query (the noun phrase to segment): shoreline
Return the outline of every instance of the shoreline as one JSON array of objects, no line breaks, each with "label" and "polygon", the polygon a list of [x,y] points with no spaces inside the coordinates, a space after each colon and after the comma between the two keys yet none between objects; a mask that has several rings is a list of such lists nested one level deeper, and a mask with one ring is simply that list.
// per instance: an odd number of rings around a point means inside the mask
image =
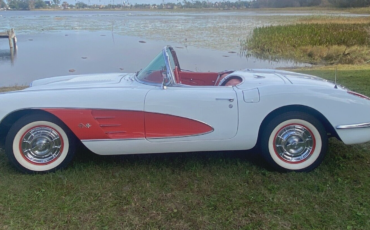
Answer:
[{"label": "shoreline", "polygon": [[[136,8],[130,8],[108,9],[96,9],[98,8],[90,9],[92,8],[86,9],[85,8],[79,9],[56,9],[52,8],[48,9],[42,9],[20,10],[4,10],[4,12],[9,11],[57,11],[55,12],[62,11],[120,11],[137,11],[160,12],[217,12],[268,12],[272,11],[285,12],[300,11],[298,12],[311,11],[333,11],[338,12],[353,13],[350,11],[369,10],[370,12],[370,8],[366,7],[362,8],[343,8],[327,7],[323,6],[321,7],[298,7],[276,8],[252,8],[234,9],[212,8],[188,8],[166,9],[158,9]],[[357,14],[356,12],[352,14]]]}]

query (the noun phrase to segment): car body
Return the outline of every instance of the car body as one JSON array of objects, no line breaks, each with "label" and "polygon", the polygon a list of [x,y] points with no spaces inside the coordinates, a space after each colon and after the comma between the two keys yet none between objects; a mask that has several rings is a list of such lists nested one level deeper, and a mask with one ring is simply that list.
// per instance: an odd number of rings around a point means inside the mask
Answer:
[{"label": "car body", "polygon": [[20,170],[27,173],[34,172],[48,172],[63,168],[72,160],[77,140],[94,153],[101,155],[230,150],[247,150],[258,146],[266,160],[278,169],[286,171],[310,171],[320,164],[327,150],[327,137],[333,135],[348,145],[370,141],[370,100],[366,96],[350,91],[326,80],[313,76],[284,71],[247,69],[237,71],[211,72],[204,73],[181,70],[175,51],[167,45],[162,51],[147,67],[136,73],[122,73],[83,75],[73,75],[35,80],[28,89],[0,94],[0,131],[4,139],[5,151],[10,161]]}]

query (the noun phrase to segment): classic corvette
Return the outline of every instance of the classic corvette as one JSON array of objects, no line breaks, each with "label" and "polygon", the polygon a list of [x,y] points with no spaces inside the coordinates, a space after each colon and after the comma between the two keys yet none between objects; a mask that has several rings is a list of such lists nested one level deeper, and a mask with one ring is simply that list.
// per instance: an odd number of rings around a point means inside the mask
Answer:
[{"label": "classic corvette", "polygon": [[42,172],[49,172],[65,168],[74,156],[76,144],[80,142],[95,154],[106,155],[200,151],[233,150],[246,150],[257,147],[265,159],[276,169],[284,171],[311,171],[321,163],[327,151],[328,145],[328,137],[336,137],[348,145],[370,141],[370,101],[368,97],[348,90],[326,80],[313,76],[284,71],[248,69],[235,71],[213,72],[192,72],[181,69],[174,49],[167,45],[149,65],[136,73],[119,73],[54,77],[33,81],[28,89],[0,94],[0,130],[7,157],[16,168],[25,173]]}]

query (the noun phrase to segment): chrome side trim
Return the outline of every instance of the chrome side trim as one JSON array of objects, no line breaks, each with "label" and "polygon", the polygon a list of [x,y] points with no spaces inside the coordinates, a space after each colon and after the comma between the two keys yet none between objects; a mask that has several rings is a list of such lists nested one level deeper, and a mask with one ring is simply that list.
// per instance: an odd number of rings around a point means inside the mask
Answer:
[{"label": "chrome side trim", "polygon": [[91,142],[106,141],[127,141],[142,140],[147,140],[144,138],[123,138],[119,139],[90,139],[80,140],[83,142]]},{"label": "chrome side trim", "polygon": [[122,125],[120,124],[101,124],[98,126],[103,127],[117,127]]},{"label": "chrome side trim", "polygon": [[96,116],[98,117],[94,117],[94,119],[113,119],[116,117],[114,116]]},{"label": "chrome side trim", "polygon": [[122,133],[126,133],[126,131],[113,131],[111,132],[105,132],[105,134],[113,134]]},{"label": "chrome side trim", "polygon": [[344,125],[340,125],[335,128],[337,129],[350,129],[365,128],[370,128],[370,123],[360,123],[360,124]]},{"label": "chrome side trim", "polygon": [[[83,142],[89,142],[106,141],[124,141],[145,140],[150,141],[148,140],[161,139],[166,139],[179,138],[183,138],[195,136],[199,136],[209,134],[213,132],[215,130],[213,129],[214,130],[204,133],[192,135],[180,136],[162,137],[150,138],[129,138],[111,139],[94,139],[80,140]],[[113,133],[112,131],[111,133]]]},{"label": "chrome side trim", "polygon": [[214,132],[214,128],[210,126],[212,129],[211,131],[203,133],[190,135],[176,136],[160,137],[156,137],[146,138],[147,140],[162,139],[166,139],[179,138],[183,138],[196,136],[200,136],[209,134],[213,132]]}]

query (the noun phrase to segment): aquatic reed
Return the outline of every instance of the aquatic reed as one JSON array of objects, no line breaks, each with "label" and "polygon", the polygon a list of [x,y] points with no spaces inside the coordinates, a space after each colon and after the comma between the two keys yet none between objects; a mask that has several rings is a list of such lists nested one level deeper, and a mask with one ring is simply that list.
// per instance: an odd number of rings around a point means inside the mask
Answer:
[{"label": "aquatic reed", "polygon": [[309,62],[315,64],[319,63],[330,64],[341,63],[352,64],[363,63],[370,60],[370,23],[365,24],[319,23],[308,24],[306,23],[299,23],[301,24],[289,25],[268,26],[255,28],[250,38],[245,41],[242,45],[244,49],[248,49],[250,53],[264,55],[274,59],[278,58],[293,59],[299,61]]}]

